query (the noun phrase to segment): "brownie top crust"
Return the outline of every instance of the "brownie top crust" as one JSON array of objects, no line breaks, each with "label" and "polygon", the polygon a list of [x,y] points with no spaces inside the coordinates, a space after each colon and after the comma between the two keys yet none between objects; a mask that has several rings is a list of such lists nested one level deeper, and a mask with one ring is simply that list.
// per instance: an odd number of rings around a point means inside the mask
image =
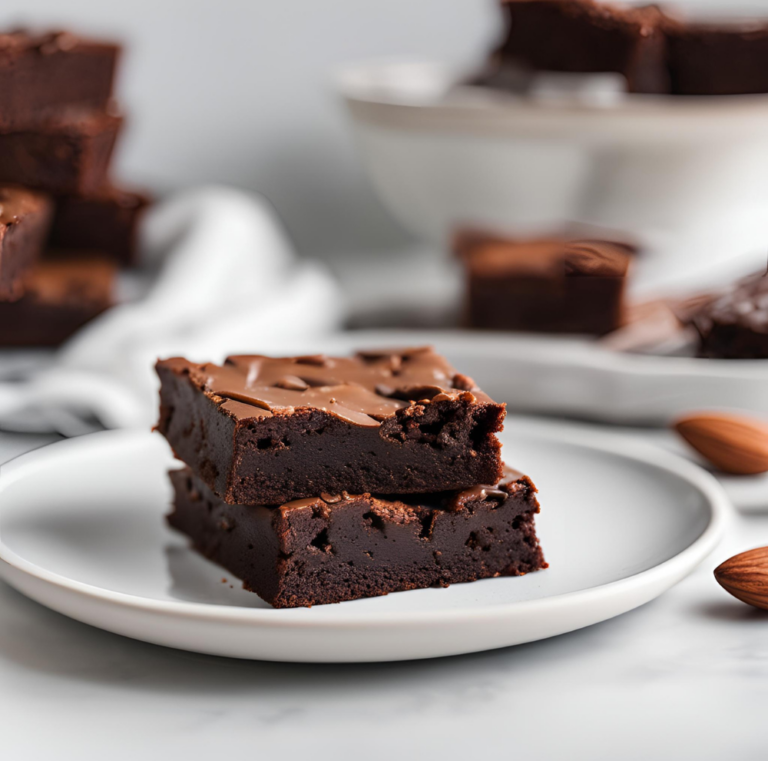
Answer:
[{"label": "brownie top crust", "polygon": [[63,30],[57,30],[46,32],[35,32],[28,29],[20,28],[7,33],[0,34],[0,60],[22,54],[33,52],[44,56],[62,52],[101,49],[119,50],[120,45],[110,42],[105,42],[87,39]]},{"label": "brownie top crust", "polygon": [[430,347],[361,351],[351,358],[340,358],[321,355],[275,358],[258,355],[229,356],[222,366],[211,363],[195,364],[183,358],[161,360],[157,365],[184,374],[225,412],[238,419],[292,414],[296,408],[320,409],[350,423],[365,427],[376,427],[399,410],[416,403],[460,399],[471,402],[493,403],[489,397],[479,390],[472,379],[455,371],[447,361]]},{"label": "brownie top crust", "polygon": [[690,321],[702,335],[708,333],[714,325],[727,325],[740,326],[755,332],[768,334],[768,274],[761,273],[740,280],[723,293],[705,302],[703,306],[690,317]]},{"label": "brownie top crust", "polygon": [[11,225],[16,223],[26,216],[48,208],[50,202],[47,195],[18,186],[0,186],[0,225]]},{"label": "brownie top crust", "polygon": [[573,277],[625,277],[631,259],[630,248],[622,244],[600,241],[574,241],[551,239],[512,242],[490,241],[464,251],[462,257],[472,273],[485,276],[516,274]]}]

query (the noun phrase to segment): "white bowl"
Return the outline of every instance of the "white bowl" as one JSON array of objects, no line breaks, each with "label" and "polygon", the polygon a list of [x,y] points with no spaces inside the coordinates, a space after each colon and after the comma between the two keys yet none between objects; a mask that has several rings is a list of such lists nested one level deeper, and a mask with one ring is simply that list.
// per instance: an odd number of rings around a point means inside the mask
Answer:
[{"label": "white bowl", "polygon": [[475,87],[453,87],[457,74],[439,63],[403,61],[348,66],[339,73],[338,84],[351,113],[367,170],[379,195],[396,219],[419,237],[443,248],[453,228],[463,224],[481,224],[530,235],[574,222],[627,232],[647,247],[651,256],[643,266],[643,277],[658,280],[683,278],[690,270],[768,247],[768,96],[680,97],[629,95],[610,90],[585,88],[525,98]]}]

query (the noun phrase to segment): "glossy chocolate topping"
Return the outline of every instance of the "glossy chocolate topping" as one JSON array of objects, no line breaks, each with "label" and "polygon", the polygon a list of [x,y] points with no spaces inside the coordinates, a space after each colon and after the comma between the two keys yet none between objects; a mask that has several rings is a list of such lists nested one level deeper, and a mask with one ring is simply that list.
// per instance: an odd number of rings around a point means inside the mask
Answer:
[{"label": "glossy chocolate topping", "polygon": [[445,359],[428,347],[379,350],[359,352],[354,358],[338,358],[321,355],[284,358],[273,358],[257,355],[231,356],[221,366],[210,363],[197,365],[180,358],[165,360],[161,364],[189,374],[191,380],[213,398],[221,401],[221,408],[240,419],[292,413],[297,408],[320,409],[356,425],[372,427],[413,403],[427,403],[468,397],[484,402],[492,401],[477,388],[471,379],[455,371]]},{"label": "glossy chocolate topping", "polygon": [[39,212],[47,206],[47,196],[18,186],[0,186],[0,224],[9,225],[14,224],[27,214]]},{"label": "glossy chocolate topping", "polygon": [[467,266],[474,272],[489,275],[523,274],[553,276],[625,277],[631,258],[628,248],[620,244],[601,241],[574,241],[551,239],[504,242],[499,240],[479,245],[464,256]]}]

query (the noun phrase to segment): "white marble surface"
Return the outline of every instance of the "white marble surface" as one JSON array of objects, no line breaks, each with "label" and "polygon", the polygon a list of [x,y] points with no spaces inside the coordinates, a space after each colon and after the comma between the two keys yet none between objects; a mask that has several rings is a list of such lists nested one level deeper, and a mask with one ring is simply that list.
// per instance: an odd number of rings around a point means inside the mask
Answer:
[{"label": "white marble surface", "polygon": [[[233,661],[163,649],[108,634],[50,612],[0,583],[0,758],[12,760],[178,758],[193,761],[217,757],[355,759],[427,758],[464,759],[490,753],[491,758],[552,759],[765,759],[768,746],[768,615],[739,604],[720,590],[710,574],[717,563],[739,550],[768,543],[768,516],[740,516],[725,543],[694,575],[653,603],[617,619],[575,633],[534,644],[470,656],[410,663],[355,666],[305,666]],[[42,438],[0,435],[0,460],[44,442]]]}]

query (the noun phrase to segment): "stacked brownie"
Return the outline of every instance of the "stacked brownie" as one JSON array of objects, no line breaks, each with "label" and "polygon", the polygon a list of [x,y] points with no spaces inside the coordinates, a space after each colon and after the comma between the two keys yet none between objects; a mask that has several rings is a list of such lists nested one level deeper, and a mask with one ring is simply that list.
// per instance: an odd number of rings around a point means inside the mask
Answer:
[{"label": "stacked brownie", "polygon": [[520,89],[525,87],[525,72],[544,71],[579,73],[615,72],[626,79],[628,91],[638,93],[664,93],[676,95],[726,95],[768,92],[768,15],[758,8],[753,15],[740,15],[724,6],[722,14],[683,13],[676,8],[672,11],[653,5],[641,6],[585,0],[500,0],[507,24],[503,43],[492,53],[487,72],[476,81],[490,86]]},{"label": "stacked brownie", "polygon": [[113,151],[124,122],[113,101],[113,82],[121,48],[113,43],[84,39],[67,32],[34,33],[22,29],[0,35],[0,251],[0,310],[5,318],[0,333],[0,346],[56,345],[110,305],[116,266],[133,263],[136,223],[148,200],[145,195],[112,187],[109,175]]},{"label": "stacked brownie", "polygon": [[501,430],[505,411],[430,348],[361,352],[352,358],[232,356],[222,365],[193,363],[179,357],[158,362],[157,369],[161,381],[159,429],[186,467],[170,473],[175,495],[170,524],[190,537],[197,550],[242,579],[245,586],[276,607],[309,606],[497,576],[519,575],[546,567],[533,522],[539,509],[535,487],[528,478],[504,468],[496,433]]}]

